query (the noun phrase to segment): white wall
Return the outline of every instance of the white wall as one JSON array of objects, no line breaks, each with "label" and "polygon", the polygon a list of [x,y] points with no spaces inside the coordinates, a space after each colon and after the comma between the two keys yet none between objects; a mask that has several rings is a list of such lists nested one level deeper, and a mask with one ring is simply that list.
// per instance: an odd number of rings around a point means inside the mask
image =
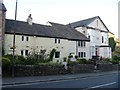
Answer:
[{"label": "white wall", "polygon": [[[105,32],[98,31],[100,30],[88,29],[80,27],[77,27],[76,30],[82,33],[88,37],[90,34],[90,44],[89,48],[90,52],[89,50],[90,54],[90,57],[92,57],[92,55],[95,55],[95,49],[97,45],[97,47],[102,46],[108,46],[109,44],[108,39],[109,41],[108,35],[107,31],[106,33],[107,30],[103,24],[99,19],[97,19],[95,20],[88,25],[90,27],[96,28],[101,30]],[[99,48],[98,51],[100,57],[101,55],[105,57],[111,56],[110,57],[112,56],[108,53],[112,53],[111,52],[109,47],[105,47],[108,49],[104,50],[102,49],[104,48]],[[103,41],[105,42],[102,43],[102,35],[104,40]],[[85,30],[85,33],[82,32]]]},{"label": "white wall", "polygon": [[[76,41],[73,41],[65,39],[60,39],[60,43],[55,43],[55,38],[49,38],[41,37],[31,36],[27,36],[23,35],[24,37],[24,41],[22,41],[22,35],[15,35],[16,40],[15,43],[16,48],[15,50],[15,54],[17,55],[21,55],[21,50],[28,50],[28,52],[34,52],[32,51],[39,52],[41,50],[46,50],[46,54],[49,54],[52,49],[55,48],[57,52],[58,50],[60,53],[60,58],[57,58],[57,60],[54,56],[54,61],[58,60],[62,61],[64,57],[68,57],[70,53],[73,53],[73,56],[77,55],[76,54]],[[13,52],[13,50],[9,48],[13,46],[13,35],[11,34],[5,34],[5,54],[12,54]],[[79,50],[87,51],[85,50],[87,49],[82,48],[80,49]],[[28,41],[26,41],[26,37],[28,37]],[[25,53],[24,51],[24,55],[25,57]]]}]

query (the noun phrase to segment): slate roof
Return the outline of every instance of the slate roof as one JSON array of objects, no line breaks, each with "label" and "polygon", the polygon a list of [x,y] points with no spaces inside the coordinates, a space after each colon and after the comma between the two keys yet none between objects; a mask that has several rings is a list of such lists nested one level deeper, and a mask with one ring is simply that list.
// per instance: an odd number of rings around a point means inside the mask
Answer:
[{"label": "slate roof", "polygon": [[14,29],[15,29],[15,33],[21,35],[25,35],[36,36],[43,37],[58,38],[64,39],[75,40],[79,40],[90,41],[87,37],[80,33],[65,25],[60,24],[50,23],[54,26],[50,26],[38,24],[32,23],[34,24],[30,25],[26,22],[20,21],[16,21],[16,30],[14,26],[15,21],[14,20],[6,19],[5,32],[6,33],[12,34],[14,33]]},{"label": "slate roof", "polygon": [[53,28],[55,31],[56,32],[60,34],[62,35],[60,36],[66,37],[70,39],[74,39],[73,38],[77,40],[84,40],[89,41],[89,40],[86,36],[81,33],[77,31],[72,28],[65,25],[51,22],[49,22],[53,27]]},{"label": "slate roof", "polygon": [[2,11],[6,12],[6,8],[3,3],[0,3],[0,11]]},{"label": "slate roof", "polygon": [[84,27],[82,26],[86,27],[92,22],[96,19],[98,18],[100,20],[107,30],[108,31],[109,31],[105,24],[104,23],[99,16],[97,16],[83,20],[75,22],[74,22],[67,25],[73,28],[80,27]]}]

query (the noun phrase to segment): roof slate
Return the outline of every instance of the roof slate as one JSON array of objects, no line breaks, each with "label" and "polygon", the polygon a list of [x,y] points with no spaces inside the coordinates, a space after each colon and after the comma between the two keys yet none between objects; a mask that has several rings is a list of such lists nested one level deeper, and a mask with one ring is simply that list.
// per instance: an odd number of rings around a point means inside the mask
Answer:
[{"label": "roof slate", "polygon": [[53,25],[51,26],[50,26],[38,24],[32,23],[34,24],[30,25],[26,22],[20,21],[16,21],[16,30],[14,26],[15,25],[15,21],[14,20],[6,19],[5,32],[6,33],[12,34],[14,33],[14,29],[15,29],[15,33],[18,34],[23,35],[38,36],[43,37],[58,38],[64,39],[75,40],[79,40],[90,41],[87,37],[80,33],[65,25],[54,23],[50,23]]},{"label": "roof slate", "polygon": [[66,25],[73,28],[80,27],[84,27],[82,26],[86,27],[92,22],[96,19],[99,18],[97,19],[101,19],[100,20],[107,30],[108,31],[109,31],[105,24],[104,23],[99,16],[97,16],[83,20],[75,22],[74,22]]}]

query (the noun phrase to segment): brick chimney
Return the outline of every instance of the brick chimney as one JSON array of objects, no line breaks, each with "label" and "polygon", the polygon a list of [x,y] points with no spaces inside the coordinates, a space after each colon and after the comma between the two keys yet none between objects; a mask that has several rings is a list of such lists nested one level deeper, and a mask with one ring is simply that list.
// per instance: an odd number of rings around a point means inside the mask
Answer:
[{"label": "brick chimney", "polygon": [[28,24],[31,25],[32,25],[32,18],[30,13],[27,19]]}]

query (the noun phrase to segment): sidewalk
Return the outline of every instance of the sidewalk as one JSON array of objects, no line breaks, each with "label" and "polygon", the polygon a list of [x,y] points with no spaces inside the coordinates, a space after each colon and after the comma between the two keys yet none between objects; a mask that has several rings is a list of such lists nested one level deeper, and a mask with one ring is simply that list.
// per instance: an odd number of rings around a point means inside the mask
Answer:
[{"label": "sidewalk", "polygon": [[59,75],[45,76],[37,76],[25,77],[21,77],[7,78],[2,78],[2,85],[7,85],[22,84],[28,83],[43,82],[55,81],[62,80],[75,79],[79,78],[92,77],[98,75],[103,75],[113,73],[118,73],[118,71],[110,71],[108,72],[102,72],[90,73],[86,73],[72,74]]}]

